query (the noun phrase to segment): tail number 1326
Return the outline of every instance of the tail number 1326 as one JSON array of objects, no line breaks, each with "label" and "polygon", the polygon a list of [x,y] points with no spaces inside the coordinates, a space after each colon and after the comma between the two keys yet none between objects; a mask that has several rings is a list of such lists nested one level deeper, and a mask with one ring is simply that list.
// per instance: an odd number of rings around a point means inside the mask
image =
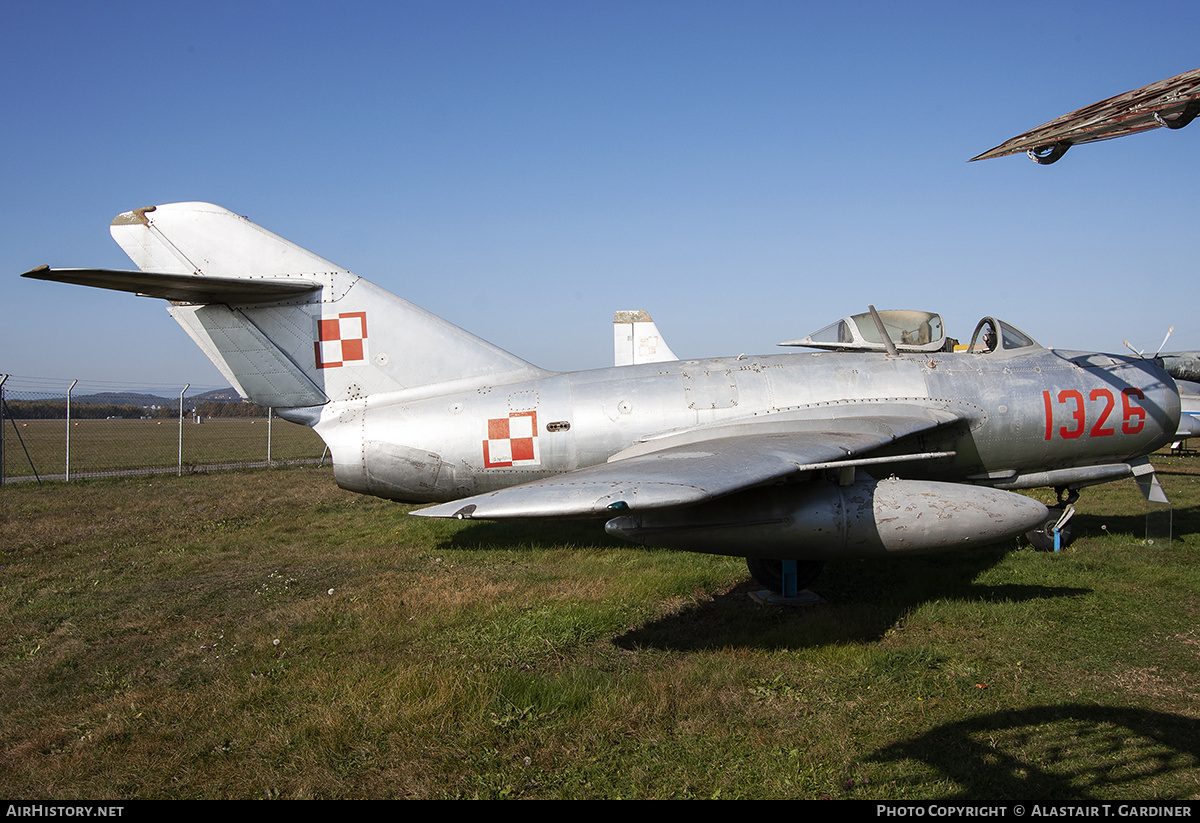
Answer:
[{"label": "tail number 1326", "polygon": [[[1081,390],[1070,389],[1059,391],[1055,399],[1049,390],[1043,391],[1045,414],[1045,440],[1050,442],[1056,434],[1063,439],[1076,439],[1086,435],[1090,437],[1114,436],[1118,422],[1115,416],[1117,402],[1111,389],[1099,388],[1090,391],[1086,401]],[[1138,388],[1129,387],[1121,390],[1120,428],[1122,433],[1131,435],[1141,432],[1145,424],[1146,410],[1137,402],[1144,399],[1144,393]],[[1059,421],[1066,421],[1055,430],[1056,406]]]}]

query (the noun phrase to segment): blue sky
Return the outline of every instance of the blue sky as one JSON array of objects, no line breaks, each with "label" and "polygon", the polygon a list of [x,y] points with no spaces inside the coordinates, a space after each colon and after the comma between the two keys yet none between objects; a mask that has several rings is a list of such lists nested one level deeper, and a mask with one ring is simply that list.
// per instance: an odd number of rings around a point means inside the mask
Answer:
[{"label": "blue sky", "polygon": [[676,353],[686,358],[762,352],[867,307],[940,310],[952,335],[967,338],[980,315],[996,315],[1055,347],[1123,351],[1122,338],[1154,350],[1172,324],[1171,349],[1200,349],[1200,322],[1187,306],[1198,267],[1192,251],[1200,127],[1078,147],[1052,168],[1014,157],[969,164],[966,159],[1076,107],[1200,66],[1200,4],[1115,3],[495,2],[316,3],[312,2],[160,3],[139,12],[116,2],[0,3],[0,226],[0,258],[7,284],[0,306],[0,374],[122,387],[222,386],[223,380],[156,300],[18,278],[36,265],[131,268],[106,229],[118,212],[158,203],[200,199],[223,205],[540,366],[563,370],[611,365],[613,310],[647,308]]}]

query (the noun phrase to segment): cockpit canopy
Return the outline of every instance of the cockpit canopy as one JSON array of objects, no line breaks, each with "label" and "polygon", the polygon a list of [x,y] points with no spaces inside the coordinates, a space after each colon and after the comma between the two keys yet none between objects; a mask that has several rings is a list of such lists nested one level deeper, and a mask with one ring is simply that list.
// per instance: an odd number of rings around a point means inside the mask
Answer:
[{"label": "cockpit canopy", "polygon": [[1003,352],[1039,346],[1033,339],[1010,324],[991,317],[985,317],[979,321],[973,334],[970,346],[966,351],[973,353]]},{"label": "cockpit canopy", "polygon": [[881,323],[876,323],[870,311],[842,319],[803,338],[784,342],[780,346],[796,346],[837,351],[888,351],[888,346],[880,332],[880,324],[897,353],[910,352],[966,351],[972,353],[1002,353],[1039,346],[1033,339],[1010,324],[988,316],[979,321],[968,346],[959,346],[956,340],[946,337],[942,319],[938,313],[912,310],[884,310],[876,312]]},{"label": "cockpit canopy", "polygon": [[[898,352],[933,352],[942,350],[946,343],[942,319],[938,313],[909,310],[882,310],[877,313],[887,334]],[[839,351],[886,351],[886,345],[870,312],[866,312],[842,319],[803,338],[782,343],[781,346],[798,346]]]}]

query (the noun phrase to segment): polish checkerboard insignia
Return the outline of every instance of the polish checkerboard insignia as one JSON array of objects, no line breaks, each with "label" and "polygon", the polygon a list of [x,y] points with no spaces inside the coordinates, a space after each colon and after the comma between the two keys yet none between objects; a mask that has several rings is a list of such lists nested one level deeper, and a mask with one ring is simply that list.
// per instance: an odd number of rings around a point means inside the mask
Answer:
[{"label": "polish checkerboard insignia", "polygon": [[507,417],[488,419],[486,433],[482,444],[484,465],[488,468],[535,466],[540,464],[536,411],[511,412]]},{"label": "polish checkerboard insignia", "polygon": [[339,313],[336,318],[320,318],[317,322],[317,339],[314,343],[316,367],[320,369],[339,367],[355,361],[365,361],[367,357],[367,332],[365,312]]}]

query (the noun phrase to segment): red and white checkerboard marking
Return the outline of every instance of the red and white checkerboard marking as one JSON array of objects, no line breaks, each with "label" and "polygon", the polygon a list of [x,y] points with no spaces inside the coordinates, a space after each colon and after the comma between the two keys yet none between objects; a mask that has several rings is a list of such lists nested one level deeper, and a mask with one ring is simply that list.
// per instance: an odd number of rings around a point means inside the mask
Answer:
[{"label": "red and white checkerboard marking", "polygon": [[482,444],[484,463],[485,467],[492,468],[540,465],[536,411],[512,412],[507,417],[488,419],[485,438]]},{"label": "red and white checkerboard marking", "polygon": [[365,361],[367,357],[367,332],[365,312],[340,313],[336,318],[322,318],[318,320],[317,339],[314,343],[316,367],[320,369],[339,367],[354,361]]}]

